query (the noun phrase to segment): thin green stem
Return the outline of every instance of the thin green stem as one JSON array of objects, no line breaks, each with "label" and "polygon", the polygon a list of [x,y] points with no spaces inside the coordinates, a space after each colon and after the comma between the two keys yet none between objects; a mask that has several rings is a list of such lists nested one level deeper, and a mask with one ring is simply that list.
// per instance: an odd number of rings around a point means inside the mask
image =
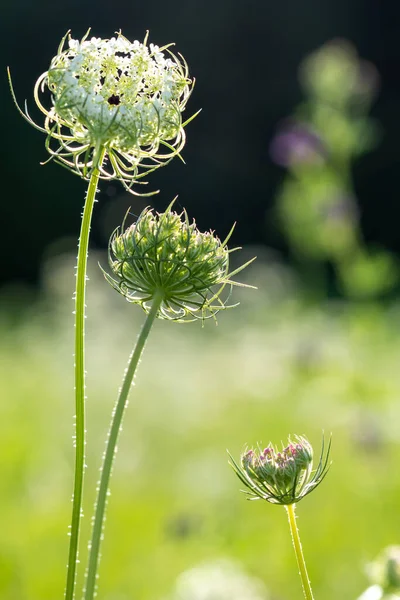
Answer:
[{"label": "thin green stem", "polygon": [[157,294],[153,300],[153,304],[139,335],[136,345],[130,356],[128,364],[116,404],[113,411],[111,423],[108,435],[98,490],[91,542],[89,546],[89,557],[84,600],[93,600],[96,589],[97,573],[100,555],[100,546],[102,538],[107,500],[110,478],[117,448],[117,443],[131,385],[146,342],[162,301],[162,294]]},{"label": "thin green stem", "polygon": [[[97,167],[92,170],[82,217],[78,249],[76,276],[75,303],[75,408],[76,412],[75,423],[75,466],[72,513],[70,531],[70,537],[65,596],[65,600],[73,600],[75,591],[76,575],[79,547],[80,522],[82,514],[82,501],[85,464],[85,369],[84,343],[85,323],[85,297],[86,289],[88,248],[91,220],[99,176],[99,168]],[[98,166],[102,163],[105,151],[101,148],[98,153]]]},{"label": "thin green stem", "polygon": [[292,540],[296,556],[298,566],[303,588],[304,595],[306,600],[313,600],[313,596],[310,582],[302,549],[299,533],[296,522],[295,508],[295,504],[285,505],[287,511]]}]

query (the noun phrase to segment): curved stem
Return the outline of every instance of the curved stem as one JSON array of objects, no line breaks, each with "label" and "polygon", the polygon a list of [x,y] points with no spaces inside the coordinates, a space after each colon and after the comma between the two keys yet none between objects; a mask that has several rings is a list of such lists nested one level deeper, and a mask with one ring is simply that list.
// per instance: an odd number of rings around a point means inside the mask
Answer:
[{"label": "curved stem", "polygon": [[298,565],[303,588],[304,596],[306,600],[313,600],[313,596],[311,586],[302,549],[299,533],[296,522],[295,508],[295,504],[285,505],[287,511],[292,540]]},{"label": "curved stem", "polygon": [[136,345],[130,356],[128,364],[116,404],[113,411],[111,424],[108,435],[98,490],[91,542],[89,546],[89,554],[88,567],[86,579],[85,600],[93,600],[96,589],[97,573],[100,554],[100,546],[103,534],[104,521],[110,478],[117,448],[117,442],[131,385],[146,342],[162,301],[162,294],[154,296],[153,304],[139,335]]},{"label": "curved stem", "polygon": [[[84,346],[85,318],[85,299],[87,272],[87,258],[91,220],[99,176],[99,170],[97,166],[92,172],[90,179],[82,217],[78,249],[76,276],[75,303],[75,361],[74,365],[75,379],[75,408],[76,412],[75,425],[75,464],[72,515],[71,519],[69,551],[65,595],[65,600],[73,600],[75,588],[79,546],[80,521],[82,514],[82,502],[85,461],[85,373]],[[98,166],[103,162],[105,150],[101,149],[98,152]]]}]

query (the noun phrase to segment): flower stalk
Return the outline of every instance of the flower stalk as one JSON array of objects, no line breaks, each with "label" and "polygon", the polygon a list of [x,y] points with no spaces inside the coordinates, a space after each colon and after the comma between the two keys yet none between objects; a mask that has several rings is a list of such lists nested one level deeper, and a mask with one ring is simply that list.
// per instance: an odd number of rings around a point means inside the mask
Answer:
[{"label": "flower stalk", "polygon": [[[75,378],[75,466],[73,500],[70,534],[70,538],[65,595],[65,600],[73,600],[74,594],[79,547],[80,522],[82,514],[82,502],[85,465],[85,378],[85,349],[84,345],[85,327],[85,306],[88,250],[91,221],[99,176],[99,169],[95,168],[92,172],[90,179],[82,217],[79,241],[76,274],[75,307],[75,360],[74,364]],[[102,162],[104,157],[104,150],[100,150],[98,160],[99,166]]]},{"label": "flower stalk", "polygon": [[296,521],[295,504],[290,504],[285,506],[287,512],[290,530],[293,544],[303,588],[304,595],[306,600],[314,600],[310,582],[302,549],[302,546]]},{"label": "flower stalk", "polygon": [[150,331],[159,311],[163,298],[162,292],[157,292],[154,297],[152,305],[140,333],[135,347],[130,357],[117,402],[114,409],[106,446],[95,508],[95,514],[91,541],[89,545],[89,558],[84,600],[93,600],[96,593],[96,585],[104,521],[110,479],[117,448],[117,444],[123,418],[127,404],[129,392]]}]

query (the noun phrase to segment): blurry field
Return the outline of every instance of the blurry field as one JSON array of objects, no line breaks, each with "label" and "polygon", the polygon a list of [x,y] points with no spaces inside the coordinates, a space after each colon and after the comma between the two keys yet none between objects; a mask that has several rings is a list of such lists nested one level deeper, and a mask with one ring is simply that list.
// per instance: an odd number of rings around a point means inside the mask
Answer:
[{"label": "blurry field", "polygon": [[[284,509],[267,504],[246,502],[239,490],[240,484],[227,464],[227,447],[237,457],[246,444],[286,441],[289,433],[306,434],[318,452],[323,431],[333,434],[332,467],[323,485],[298,506],[298,521],[316,599],[355,599],[367,585],[363,567],[385,545],[399,542],[400,305],[337,302],[307,303],[289,272],[262,260],[245,277],[260,290],[234,290],[241,307],[220,315],[218,328],[212,322],[182,325],[158,321],[148,344],[131,397],[113,477],[100,576],[100,598],[107,600],[164,600],[170,596],[180,573],[205,561],[229,557],[240,562],[243,569],[264,582],[272,599],[290,600],[302,597]],[[44,294],[38,301],[21,289],[6,291],[1,301],[0,380],[1,497],[0,524],[0,596],[2,600],[55,600],[63,597],[73,471],[72,428],[73,423],[72,318],[73,258],[58,258],[44,268]],[[126,362],[144,316],[140,309],[129,305],[104,283],[96,267],[97,257],[92,253],[87,326],[88,412],[88,463],[83,531],[84,548],[90,531],[90,518],[109,416]],[[23,310],[9,309],[16,297],[23,298]]]}]

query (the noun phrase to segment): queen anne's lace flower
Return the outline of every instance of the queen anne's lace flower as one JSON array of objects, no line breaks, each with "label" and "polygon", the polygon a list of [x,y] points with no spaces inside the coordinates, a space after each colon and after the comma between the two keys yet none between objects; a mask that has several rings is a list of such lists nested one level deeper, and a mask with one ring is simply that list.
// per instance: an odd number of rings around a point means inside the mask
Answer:
[{"label": "queen anne's lace flower", "polygon": [[200,232],[194,222],[190,223],[185,211],[179,214],[171,210],[171,204],[164,213],[155,213],[147,208],[140,214],[136,222],[125,230],[123,224],[121,230],[117,229],[111,237],[109,245],[109,263],[113,276],[103,271],[108,282],[130,302],[138,304],[148,313],[156,296],[161,296],[162,302],[157,316],[162,319],[184,321],[214,317],[221,309],[230,308],[221,297],[222,292],[233,285],[252,287],[232,281],[231,277],[246,267],[252,260],[229,274],[229,254],[238,248],[228,250],[227,243],[234,228],[222,243],[213,232]]},{"label": "queen anne's lace flower", "polygon": [[[184,124],[182,120],[182,113],[193,88],[193,83],[188,76],[188,67],[182,56],[173,54],[169,45],[161,48],[153,44],[147,45],[147,36],[143,43],[128,41],[121,33],[110,39],[88,38],[89,31],[81,41],[72,39],[69,33],[64,37],[48,70],[40,76],[35,86],[34,97],[39,108],[45,115],[44,129],[34,123],[27,112],[23,113],[26,119],[37,128],[48,134],[46,146],[52,157],[80,175],[86,178],[94,166],[100,168],[100,177],[104,179],[119,178],[129,189],[134,181],[163,164],[179,153],[185,142]],[[38,95],[47,89],[52,93],[52,105],[50,109],[45,108]],[[51,145],[54,140],[59,144],[56,149]],[[105,153],[108,160],[98,160]]]},{"label": "queen anne's lace flower", "polygon": [[275,504],[288,505],[296,503],[316,488],[323,480],[329,467],[330,442],[325,454],[323,442],[318,465],[313,471],[313,448],[304,436],[295,436],[294,440],[289,440],[288,445],[279,451],[271,444],[262,450],[258,448],[243,451],[239,465],[230,455],[232,467],[239,478],[249,491],[244,490],[250,500],[262,499]]}]

